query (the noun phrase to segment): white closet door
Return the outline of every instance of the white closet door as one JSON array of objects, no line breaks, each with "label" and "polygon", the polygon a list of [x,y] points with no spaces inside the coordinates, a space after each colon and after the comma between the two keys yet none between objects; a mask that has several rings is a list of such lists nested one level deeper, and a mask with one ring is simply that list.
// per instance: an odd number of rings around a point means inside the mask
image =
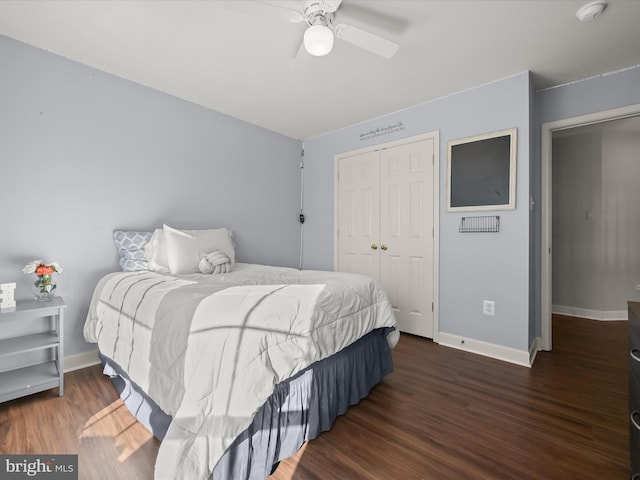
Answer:
[{"label": "white closet door", "polygon": [[370,152],[359,155],[341,159],[338,165],[338,194],[339,204],[338,233],[339,237],[338,270],[367,275],[379,280],[379,211],[380,207],[379,200],[380,168],[378,152]]},{"label": "white closet door", "polygon": [[433,215],[434,205],[433,170],[434,139],[429,139],[416,142],[340,158],[338,164],[337,227],[337,270],[369,275],[379,281],[389,296],[401,331],[430,338],[434,337],[434,260]]},{"label": "white closet door", "polygon": [[434,299],[433,270],[434,266],[433,169],[434,140],[430,139],[381,150],[380,205],[380,277],[393,305],[400,330],[433,339],[434,323],[433,303]]}]

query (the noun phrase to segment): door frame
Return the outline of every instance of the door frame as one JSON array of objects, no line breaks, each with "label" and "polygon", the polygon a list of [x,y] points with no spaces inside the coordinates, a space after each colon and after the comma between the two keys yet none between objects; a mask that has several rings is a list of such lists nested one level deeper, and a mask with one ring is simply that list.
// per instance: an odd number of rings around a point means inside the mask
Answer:
[{"label": "door frame", "polygon": [[640,115],[640,104],[627,106],[564,119],[541,124],[541,257],[541,298],[540,302],[541,328],[540,349],[548,351],[552,350],[552,173],[552,141],[553,133],[557,131],[636,116]]},{"label": "door frame", "polygon": [[334,155],[334,246],[334,270],[338,269],[338,259],[339,255],[338,248],[338,163],[342,158],[409,144],[429,139],[433,140],[433,186],[433,297],[434,301],[433,310],[433,342],[439,343],[439,226],[440,178],[439,173],[440,153],[439,130],[374,145],[351,151]]}]

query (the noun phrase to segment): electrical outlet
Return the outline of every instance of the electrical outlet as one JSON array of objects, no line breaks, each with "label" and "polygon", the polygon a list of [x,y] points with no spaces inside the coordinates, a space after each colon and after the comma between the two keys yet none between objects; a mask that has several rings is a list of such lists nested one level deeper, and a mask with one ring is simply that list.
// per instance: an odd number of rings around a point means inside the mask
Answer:
[{"label": "electrical outlet", "polygon": [[636,286],[636,290],[639,291],[640,291],[640,284],[637,284]]},{"label": "electrical outlet", "polygon": [[494,301],[484,300],[483,303],[483,314],[486,315],[494,316],[495,314],[495,303]]}]

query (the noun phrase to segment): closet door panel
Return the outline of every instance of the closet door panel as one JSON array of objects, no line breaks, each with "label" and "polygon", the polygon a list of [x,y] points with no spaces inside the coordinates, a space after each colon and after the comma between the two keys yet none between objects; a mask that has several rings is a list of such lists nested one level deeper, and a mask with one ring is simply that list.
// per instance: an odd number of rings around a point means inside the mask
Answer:
[{"label": "closet door panel", "polygon": [[425,301],[425,296],[422,287],[425,283],[425,279],[423,277],[425,270],[424,263],[424,259],[420,257],[409,257],[409,284],[407,306],[408,315],[418,317],[418,322],[420,317],[426,314]]},{"label": "closet door panel", "polygon": [[434,286],[433,281],[433,177],[433,140],[421,141],[380,151],[381,172],[380,183],[380,208],[381,280],[394,305],[400,330],[429,338],[433,338],[433,314],[432,307]]},{"label": "closet door panel", "polygon": [[403,269],[401,256],[397,255],[380,255],[381,269],[385,274],[381,274],[381,283],[388,295],[395,313],[397,317],[399,311],[403,310],[402,306],[406,298],[404,290],[405,284],[402,278]]},{"label": "closet door panel", "polygon": [[379,197],[380,167],[378,152],[371,152],[341,159],[338,164],[338,242],[336,246],[338,250],[338,270],[364,274],[379,280],[379,214],[380,210]]}]

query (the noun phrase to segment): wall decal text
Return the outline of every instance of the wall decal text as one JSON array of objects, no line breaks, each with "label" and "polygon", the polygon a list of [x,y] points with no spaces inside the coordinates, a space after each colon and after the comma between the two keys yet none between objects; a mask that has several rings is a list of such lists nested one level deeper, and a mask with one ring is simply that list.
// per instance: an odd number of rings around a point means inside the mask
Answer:
[{"label": "wall decal text", "polygon": [[405,129],[405,125],[401,120],[393,124],[389,124],[379,127],[370,130],[366,132],[362,132],[359,137],[361,141],[397,132]]}]

